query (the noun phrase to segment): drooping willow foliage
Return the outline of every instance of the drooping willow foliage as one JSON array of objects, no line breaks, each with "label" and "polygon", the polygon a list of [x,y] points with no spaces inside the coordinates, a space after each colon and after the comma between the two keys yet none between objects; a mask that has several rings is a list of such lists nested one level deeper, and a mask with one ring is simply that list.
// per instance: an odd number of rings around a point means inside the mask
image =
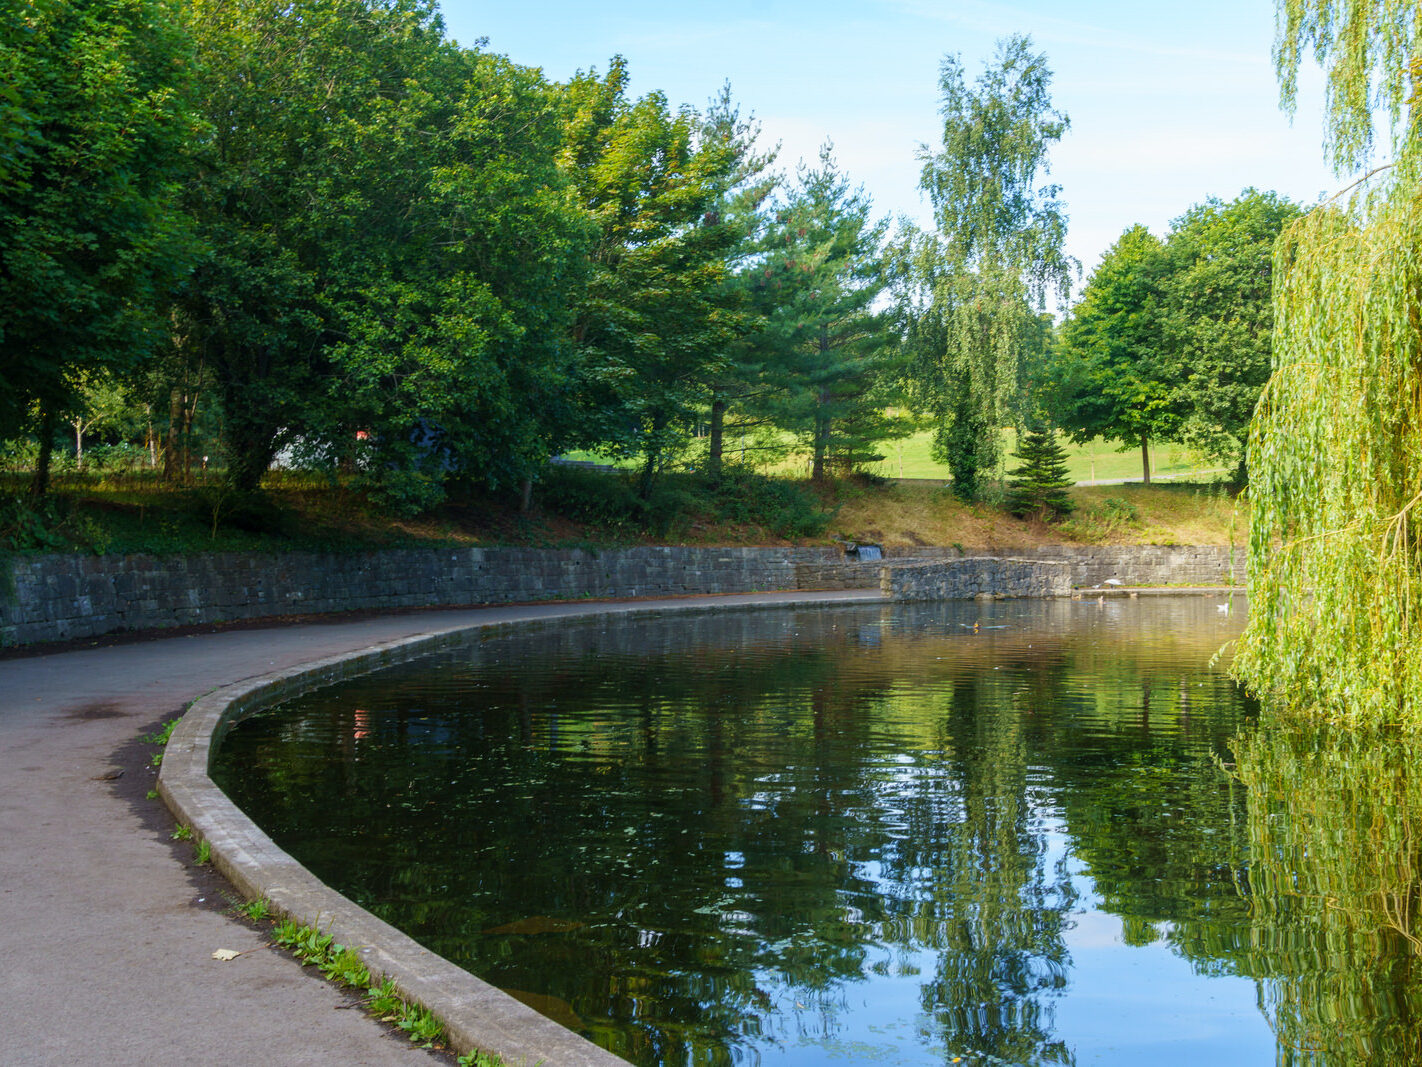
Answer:
[{"label": "drooping willow foliage", "polygon": [[1367,166],[1374,147],[1374,117],[1380,112],[1386,115],[1394,148],[1417,137],[1419,116],[1415,103],[1422,78],[1419,43],[1422,38],[1422,6],[1414,0],[1279,0],[1274,57],[1285,109],[1292,113],[1297,99],[1297,71],[1304,56],[1310,53],[1326,70],[1327,149],[1331,163],[1340,174]]},{"label": "drooping willow foliage", "polygon": [[1422,1061],[1422,971],[1416,964],[1422,938],[1422,740],[1415,734],[1302,725],[1297,729],[1245,731],[1235,742],[1236,769],[1250,796],[1248,816],[1250,926],[1246,967],[1258,983],[1259,1006],[1279,1039],[1279,1064],[1414,1064]]},{"label": "drooping willow foliage", "polygon": [[1372,138],[1369,112],[1358,110],[1359,96],[1397,109],[1391,132],[1396,158],[1381,188],[1361,187],[1348,198],[1320,206],[1285,230],[1275,250],[1274,374],[1260,401],[1251,433],[1249,460],[1253,509],[1249,565],[1250,618],[1233,669],[1277,706],[1345,721],[1422,724],[1422,402],[1422,151],[1415,145],[1411,84],[1421,67],[1422,6],[1390,0],[1283,0],[1277,53],[1287,100],[1294,67],[1308,42],[1330,69],[1330,142],[1336,166],[1354,165]]},{"label": "drooping willow foliage", "polygon": [[1287,230],[1276,249],[1275,370],[1256,412],[1250,445],[1252,517],[1249,578],[1250,619],[1234,669],[1262,694],[1348,720],[1422,723],[1422,422],[1422,195],[1413,183],[1397,182],[1390,195],[1372,207],[1320,207]]}]

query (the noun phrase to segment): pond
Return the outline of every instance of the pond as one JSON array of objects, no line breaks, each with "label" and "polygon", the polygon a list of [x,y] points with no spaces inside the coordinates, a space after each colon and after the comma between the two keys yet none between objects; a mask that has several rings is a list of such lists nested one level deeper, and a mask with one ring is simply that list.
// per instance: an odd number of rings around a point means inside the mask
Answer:
[{"label": "pond", "polygon": [[1210,659],[1240,629],[1242,600],[1227,614],[1206,597],[879,606],[579,622],[488,637],[461,649],[322,689],[247,718],[224,740],[214,777],[249,815],[321,878],[443,955],[634,1063],[1138,1064],[1415,1062],[1418,1045],[1413,909],[1419,846],[1403,813],[1414,800],[1411,754],[1360,741],[1257,730],[1255,708]]}]

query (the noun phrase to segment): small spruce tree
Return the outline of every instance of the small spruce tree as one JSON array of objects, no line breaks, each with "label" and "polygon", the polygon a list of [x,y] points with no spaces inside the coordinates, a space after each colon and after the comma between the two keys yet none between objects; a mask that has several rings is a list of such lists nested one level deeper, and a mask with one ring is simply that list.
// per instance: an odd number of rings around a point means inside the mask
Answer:
[{"label": "small spruce tree", "polygon": [[1066,452],[1060,445],[1052,428],[1032,428],[1022,436],[1013,455],[1020,465],[1009,473],[1006,502],[1008,510],[1019,517],[1036,517],[1046,521],[1065,517],[1075,509],[1067,491],[1073,483],[1066,471]]}]

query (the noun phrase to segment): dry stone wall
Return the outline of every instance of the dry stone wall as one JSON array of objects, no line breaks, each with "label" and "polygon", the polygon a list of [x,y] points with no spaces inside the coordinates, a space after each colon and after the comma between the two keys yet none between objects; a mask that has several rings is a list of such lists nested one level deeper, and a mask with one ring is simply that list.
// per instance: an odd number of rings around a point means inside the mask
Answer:
[{"label": "dry stone wall", "polygon": [[890,560],[908,558],[918,560],[988,556],[1063,562],[1070,567],[1072,587],[1087,588],[1104,584],[1110,579],[1124,585],[1244,585],[1247,550],[1243,547],[1158,545],[1094,546],[1052,545],[1033,548],[938,548],[934,547],[894,548],[885,552]]},{"label": "dry stone wall", "polygon": [[1070,566],[1066,562],[986,557],[969,557],[953,560],[889,563],[882,567],[881,590],[885,597],[898,602],[973,599],[979,597],[1041,598],[1071,595]]},{"label": "dry stone wall", "polygon": [[59,555],[15,558],[7,561],[8,579],[0,572],[0,647],[94,636],[111,632],[218,623],[285,615],[588,598],[707,594],[795,588],[795,562],[828,557],[835,549],[637,547],[607,551],[504,548],[411,549],[349,554],[212,553],[183,557]]},{"label": "dry stone wall", "polygon": [[[837,547],[801,548],[640,547],[611,550],[557,550],[522,548],[415,549],[346,554],[211,553],[184,557],[51,555],[0,558],[0,647],[90,637],[124,630],[146,630],[303,614],[587,598],[681,595],[787,589],[847,589],[879,587],[882,563],[847,560]],[[1216,547],[1102,546],[1010,550],[1011,557],[1065,563],[1073,586],[1090,587],[1112,579],[1124,584],[1225,584],[1230,571],[1228,549]],[[921,548],[890,551],[885,561],[959,559],[962,555],[1001,556],[992,550]],[[1234,576],[1242,582],[1243,551],[1236,556]]]}]

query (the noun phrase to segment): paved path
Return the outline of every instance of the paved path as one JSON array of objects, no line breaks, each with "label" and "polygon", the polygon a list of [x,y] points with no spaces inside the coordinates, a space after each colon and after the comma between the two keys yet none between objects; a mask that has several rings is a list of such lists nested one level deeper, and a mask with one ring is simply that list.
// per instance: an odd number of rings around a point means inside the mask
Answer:
[{"label": "paved path", "polygon": [[[647,608],[646,601],[613,605],[565,604],[435,612],[169,638],[0,661],[0,1064],[185,1065],[209,1060],[229,1065],[404,1064],[431,1060],[354,1009],[349,998],[266,946],[259,933],[230,917],[220,881],[206,868],[192,867],[190,846],[168,839],[173,822],[159,801],[145,799],[156,778],[146,762],[153,749],[135,740],[215,687],[386,640],[492,621]],[[877,592],[768,594],[699,599],[707,603],[793,602],[877,598]],[[219,947],[248,953],[226,964],[210,958]]]}]

